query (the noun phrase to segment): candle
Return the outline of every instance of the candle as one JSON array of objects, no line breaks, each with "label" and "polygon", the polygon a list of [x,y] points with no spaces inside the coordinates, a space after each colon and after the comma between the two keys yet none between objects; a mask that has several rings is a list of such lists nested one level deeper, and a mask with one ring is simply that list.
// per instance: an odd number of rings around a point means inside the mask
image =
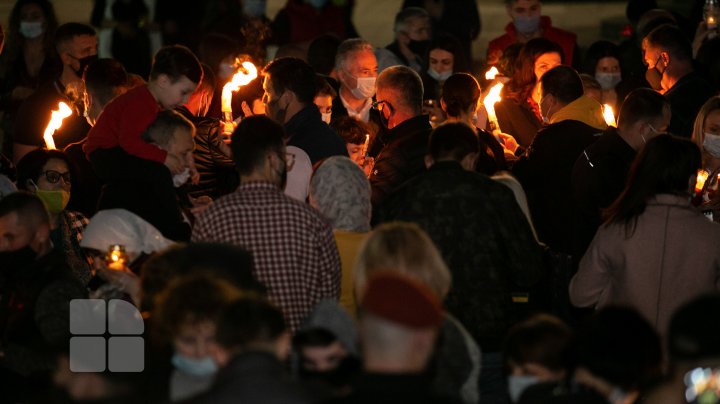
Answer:
[{"label": "candle", "polygon": [[250,62],[246,61],[241,64],[241,68],[223,88],[222,92],[221,101],[222,110],[224,121],[223,133],[229,135],[234,129],[232,110],[232,93],[238,91],[242,86],[246,85],[258,77],[257,68]]},{"label": "candle", "polygon": [[706,170],[701,169],[697,171],[697,175],[695,187],[695,192],[698,193],[702,191],[705,183],[708,178],[709,174]]},{"label": "candle", "polygon": [[46,144],[47,149],[52,150],[56,148],[53,136],[56,130],[60,128],[64,119],[72,114],[72,110],[70,108],[67,104],[63,102],[59,102],[58,106],[58,110],[52,111],[51,117],[50,121],[45,129],[43,137]]},{"label": "candle", "polygon": [[500,93],[503,87],[503,83],[499,83],[492,87],[487,95],[484,99],[483,103],[485,107],[488,114],[488,118],[490,123],[490,128],[493,133],[497,133],[501,131],[497,117],[495,113],[494,105],[501,100]]},{"label": "candle", "polygon": [[366,136],[364,144],[362,150],[361,156],[365,157],[367,154],[369,146],[369,140],[370,142],[369,135],[370,134],[366,134]]},{"label": "candle", "polygon": [[499,73],[498,69],[494,66],[493,65],[485,74],[485,79],[491,81],[489,80],[494,80],[495,78]]},{"label": "candle", "polygon": [[604,104],[603,107],[603,115],[606,122],[608,126],[611,126],[616,127],[617,125],[612,107],[608,104]]}]

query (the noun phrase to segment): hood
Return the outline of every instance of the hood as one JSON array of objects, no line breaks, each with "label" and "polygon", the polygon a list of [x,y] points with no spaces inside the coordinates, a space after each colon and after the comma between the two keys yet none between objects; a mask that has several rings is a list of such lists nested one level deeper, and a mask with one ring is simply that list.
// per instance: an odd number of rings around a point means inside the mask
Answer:
[{"label": "hood", "polygon": [[602,112],[602,105],[593,99],[584,95],[570,103],[555,113],[550,119],[550,123],[552,124],[567,120],[574,120],[582,122],[592,127],[600,130],[604,130],[608,127],[604,119]]},{"label": "hood", "polygon": [[357,330],[353,321],[349,313],[334,300],[326,299],[319,302],[306,320],[299,331],[315,329],[320,328],[328,331],[335,335],[345,348],[351,355],[358,356],[358,341]]}]

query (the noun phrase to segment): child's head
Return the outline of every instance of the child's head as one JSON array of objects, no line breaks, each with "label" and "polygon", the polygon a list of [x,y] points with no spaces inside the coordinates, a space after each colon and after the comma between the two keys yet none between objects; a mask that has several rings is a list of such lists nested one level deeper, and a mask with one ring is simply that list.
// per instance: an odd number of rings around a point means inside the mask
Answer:
[{"label": "child's head", "polygon": [[331,126],[340,136],[345,142],[350,158],[354,161],[362,160],[362,150],[367,134],[370,132],[364,123],[348,116],[337,117],[332,123]]},{"label": "child's head", "polygon": [[203,71],[198,58],[187,48],[178,44],[161,48],[155,55],[150,75],[150,81],[155,89],[154,94],[162,106],[168,110],[187,103],[189,97],[195,90],[202,79]]}]

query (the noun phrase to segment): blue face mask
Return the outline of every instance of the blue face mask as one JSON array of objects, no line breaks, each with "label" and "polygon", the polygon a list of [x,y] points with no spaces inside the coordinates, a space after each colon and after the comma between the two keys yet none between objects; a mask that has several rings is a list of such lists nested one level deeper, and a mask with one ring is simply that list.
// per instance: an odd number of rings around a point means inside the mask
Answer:
[{"label": "blue face mask", "polygon": [[211,376],[215,374],[218,369],[217,365],[211,357],[205,357],[201,359],[196,359],[187,357],[178,353],[175,353],[172,358],[172,363],[175,368],[190,375],[199,376]]},{"label": "blue face mask", "polygon": [[266,0],[243,0],[243,11],[245,15],[252,17],[260,17],[265,16],[266,12]]},{"label": "blue face mask", "polygon": [[449,78],[452,74],[453,73],[451,70],[447,70],[440,73],[435,70],[431,68],[430,67],[427,71],[428,75],[438,82],[443,82]]},{"label": "blue face mask", "polygon": [[312,5],[314,8],[319,9],[323,8],[326,4],[327,4],[328,0],[308,0],[308,3]]},{"label": "blue face mask", "polygon": [[518,402],[521,397],[523,392],[529,387],[535,384],[539,384],[539,380],[536,376],[526,375],[512,375],[508,377],[508,388],[509,392],[512,402]]},{"label": "blue face mask", "polygon": [[540,23],[540,15],[533,16],[516,16],[513,21],[516,29],[519,32],[526,35],[534,33],[538,30]]}]

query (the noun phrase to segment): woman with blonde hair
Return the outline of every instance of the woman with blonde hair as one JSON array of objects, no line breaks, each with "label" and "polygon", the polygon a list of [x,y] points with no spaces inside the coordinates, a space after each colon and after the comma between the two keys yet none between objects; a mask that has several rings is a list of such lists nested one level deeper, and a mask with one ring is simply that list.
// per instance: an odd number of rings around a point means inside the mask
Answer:
[{"label": "woman with blonde hair", "polygon": [[692,139],[700,149],[702,153],[702,168],[707,175],[707,179],[704,184],[700,184],[700,179],[696,188],[696,203],[707,213],[711,213],[714,221],[720,221],[720,194],[718,190],[720,170],[720,96],[714,96],[707,101],[702,107],[696,117],[693,129]]},{"label": "woman with blonde hair", "polygon": [[[355,296],[363,296],[368,278],[376,272],[392,270],[402,273],[424,284],[443,300],[450,290],[452,281],[451,274],[434,244],[425,232],[416,224],[401,222],[391,222],[376,227],[362,245],[354,268]],[[476,403],[479,399],[479,395],[477,382],[480,369],[480,349],[465,328],[449,314],[445,313],[445,319],[440,331],[439,342],[430,365],[434,374],[433,385],[435,392],[441,395],[455,397],[465,403]]]}]

